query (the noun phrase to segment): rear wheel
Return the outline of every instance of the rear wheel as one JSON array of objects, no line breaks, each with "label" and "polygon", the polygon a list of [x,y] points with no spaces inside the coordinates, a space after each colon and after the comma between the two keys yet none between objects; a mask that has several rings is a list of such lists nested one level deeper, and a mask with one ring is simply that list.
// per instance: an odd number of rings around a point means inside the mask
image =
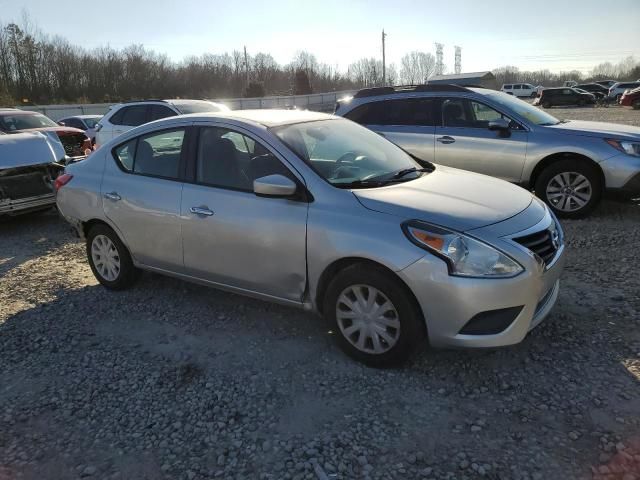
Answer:
[{"label": "rear wheel", "polygon": [[548,204],[558,216],[566,218],[582,218],[589,214],[599,202],[602,194],[602,182],[600,176],[595,167],[581,160],[575,159],[566,159],[550,165],[541,172],[535,183],[535,189],[536,195]]},{"label": "rear wheel", "polygon": [[551,107],[551,103],[549,101],[546,101],[542,102],[542,107],[546,109],[550,108]]},{"label": "rear wheel", "polygon": [[423,339],[425,331],[423,317],[415,300],[405,286],[391,275],[381,269],[364,264],[357,264],[346,268],[338,273],[330,283],[323,302],[323,311],[330,323],[339,347],[352,358],[374,367],[390,367],[404,362],[412,355]]},{"label": "rear wheel", "polygon": [[97,280],[106,287],[113,290],[121,290],[130,287],[138,277],[140,271],[133,264],[130,254],[115,232],[109,227],[105,225],[96,225],[90,229],[87,238],[87,256],[92,271]]}]

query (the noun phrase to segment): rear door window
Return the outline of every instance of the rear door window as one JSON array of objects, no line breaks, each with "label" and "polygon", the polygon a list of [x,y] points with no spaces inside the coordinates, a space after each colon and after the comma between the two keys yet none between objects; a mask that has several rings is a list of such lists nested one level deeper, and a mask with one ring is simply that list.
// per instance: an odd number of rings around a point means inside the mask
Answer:
[{"label": "rear door window", "polygon": [[115,125],[134,126],[138,126],[147,122],[147,105],[137,105],[123,108],[112,117],[111,123]]},{"label": "rear door window", "polygon": [[180,178],[179,169],[181,156],[184,143],[185,131],[184,127],[152,133],[138,137],[116,147],[113,151],[115,158],[122,170],[148,176],[153,176],[176,180]]},{"label": "rear door window", "polygon": [[151,105],[150,108],[149,122],[152,121],[164,118],[172,117],[178,115],[174,111],[167,107],[162,105]]},{"label": "rear door window", "polygon": [[434,126],[436,123],[435,113],[436,109],[435,99],[431,98],[412,98],[408,99],[389,100],[369,103],[357,108],[345,116],[347,118],[351,120],[364,125],[407,126]]}]

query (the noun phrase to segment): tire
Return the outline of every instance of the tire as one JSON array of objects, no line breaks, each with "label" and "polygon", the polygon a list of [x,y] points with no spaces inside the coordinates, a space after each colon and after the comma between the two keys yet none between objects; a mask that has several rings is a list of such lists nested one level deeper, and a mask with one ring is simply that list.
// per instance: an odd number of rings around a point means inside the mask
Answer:
[{"label": "tire", "polygon": [[632,103],[632,108],[635,110],[640,110],[640,99],[636,100]]},{"label": "tire", "polygon": [[552,106],[550,102],[546,101],[542,103],[542,107],[546,109],[551,108],[551,106]]},{"label": "tire", "polygon": [[586,103],[585,100],[581,99],[580,101],[579,99],[578,106],[583,107],[584,107]]},{"label": "tire", "polygon": [[615,103],[618,104],[619,104],[622,96],[622,94],[617,94],[615,97]]},{"label": "tire", "polygon": [[[99,282],[108,289],[115,290],[123,290],[129,288],[138,278],[140,271],[134,266],[129,252],[116,233],[110,227],[100,224],[92,227],[87,235],[86,250],[89,264],[94,275]],[[99,259],[107,257],[108,254],[108,263],[99,263]]]},{"label": "tire", "polygon": [[[349,356],[371,367],[384,368],[400,365],[408,359],[422,342],[425,336],[426,330],[422,313],[416,301],[406,286],[387,272],[379,268],[365,264],[355,264],[338,272],[329,285],[323,300],[323,312],[329,322],[338,346]],[[349,334],[348,329],[359,326],[352,314],[369,309],[374,312],[383,312],[375,318],[361,315],[361,324],[368,332],[358,329]],[[371,294],[375,295],[372,306],[369,302]],[[347,303],[359,305],[352,309]],[[360,293],[361,303],[355,294]],[[386,305],[386,310],[379,310]],[[358,306],[367,307],[360,310]]]},{"label": "tire", "polygon": [[596,168],[583,160],[568,158],[548,165],[540,174],[535,182],[535,194],[544,201],[554,212],[557,216],[565,218],[582,218],[588,215],[597,205],[601,199],[603,187],[601,177]]}]

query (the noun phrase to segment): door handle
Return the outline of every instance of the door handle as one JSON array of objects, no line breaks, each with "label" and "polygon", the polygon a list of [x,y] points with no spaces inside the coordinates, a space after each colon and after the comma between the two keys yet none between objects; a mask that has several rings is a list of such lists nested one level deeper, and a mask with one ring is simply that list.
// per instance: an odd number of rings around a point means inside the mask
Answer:
[{"label": "door handle", "polygon": [[118,192],[109,192],[103,194],[104,198],[108,199],[112,201],[117,201],[121,200],[121,197],[116,193]]},{"label": "door handle", "polygon": [[211,216],[215,213],[206,207],[190,207],[190,212],[197,215],[206,216]]},{"label": "door handle", "polygon": [[444,144],[450,144],[455,142],[455,140],[453,137],[449,136],[445,136],[441,137],[438,137],[436,140],[441,143]]}]

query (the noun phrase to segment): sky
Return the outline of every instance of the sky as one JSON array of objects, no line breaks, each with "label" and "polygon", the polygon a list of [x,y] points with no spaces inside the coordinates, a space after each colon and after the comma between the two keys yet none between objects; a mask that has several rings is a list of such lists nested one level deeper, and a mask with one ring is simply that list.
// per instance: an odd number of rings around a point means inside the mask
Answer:
[{"label": "sky", "polygon": [[231,52],[246,47],[249,54],[260,52],[269,53],[281,64],[288,64],[297,50],[307,50],[320,60],[345,72],[348,64],[362,57],[381,57],[381,30],[386,30],[386,62],[399,64],[403,54],[413,50],[435,53],[434,42],[444,43],[444,62],[448,71],[454,67],[454,45],[462,48],[462,72],[491,70],[503,65],[514,65],[525,71],[546,68],[552,71],[579,70],[586,73],[596,64],[608,61],[615,63],[630,54],[640,59],[640,0],[617,0],[611,3],[600,0],[451,0],[447,2],[428,0],[334,0],[312,1],[245,0],[239,1],[201,0],[112,0],[105,1],[34,0],[0,0],[0,24],[21,20],[23,10],[43,33],[64,36],[72,43],[91,48],[105,45],[121,48],[134,43],[167,55],[176,62],[190,55]]}]

